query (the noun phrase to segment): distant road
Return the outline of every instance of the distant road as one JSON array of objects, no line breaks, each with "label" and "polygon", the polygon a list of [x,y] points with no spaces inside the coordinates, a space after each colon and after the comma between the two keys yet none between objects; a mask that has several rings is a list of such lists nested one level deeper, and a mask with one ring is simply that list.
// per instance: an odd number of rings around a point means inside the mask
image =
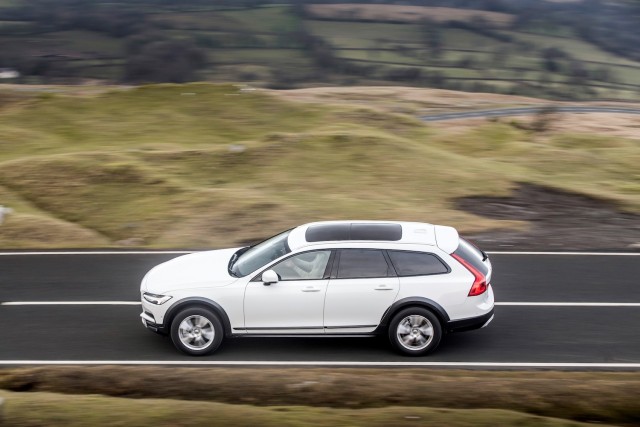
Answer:
[{"label": "distant road", "polygon": [[517,368],[640,369],[640,292],[637,279],[640,275],[640,253],[550,253],[490,252],[495,270],[493,283],[497,303],[495,319],[489,327],[477,331],[448,335],[436,353],[426,358],[406,358],[394,353],[383,340],[360,338],[240,338],[226,341],[218,353],[196,359],[179,353],[167,338],[160,337],[144,329],[140,321],[139,284],[145,273],[153,266],[181,254],[176,252],[128,252],[116,253],[0,253],[0,366],[42,364],[140,364],[307,365],[392,366],[486,367]]},{"label": "distant road", "polygon": [[[529,115],[538,113],[543,110],[551,106],[542,106],[540,107],[524,107],[486,110],[451,113],[421,116],[420,119],[426,122],[452,120],[470,118],[496,117],[508,116]],[[610,113],[633,114],[640,114],[640,109],[614,107],[594,106],[587,107],[573,106],[559,106],[552,109],[556,112],[579,113]]]}]

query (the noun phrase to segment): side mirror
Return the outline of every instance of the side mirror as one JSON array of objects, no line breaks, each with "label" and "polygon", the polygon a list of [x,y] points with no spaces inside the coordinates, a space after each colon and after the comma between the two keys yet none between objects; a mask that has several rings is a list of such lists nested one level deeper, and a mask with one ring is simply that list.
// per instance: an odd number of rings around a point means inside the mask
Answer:
[{"label": "side mirror", "polygon": [[267,270],[262,274],[262,278],[261,279],[264,285],[267,286],[278,282],[279,281],[279,277],[277,273],[275,271],[271,270]]}]

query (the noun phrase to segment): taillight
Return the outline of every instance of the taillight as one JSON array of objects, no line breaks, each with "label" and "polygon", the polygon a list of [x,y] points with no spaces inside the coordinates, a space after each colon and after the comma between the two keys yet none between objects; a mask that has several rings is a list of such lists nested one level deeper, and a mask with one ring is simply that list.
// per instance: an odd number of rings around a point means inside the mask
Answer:
[{"label": "taillight", "polygon": [[487,291],[488,287],[486,281],[486,277],[468,262],[459,255],[455,254],[450,255],[462,264],[462,265],[474,275],[474,281],[469,293],[468,296],[475,296],[480,295]]}]

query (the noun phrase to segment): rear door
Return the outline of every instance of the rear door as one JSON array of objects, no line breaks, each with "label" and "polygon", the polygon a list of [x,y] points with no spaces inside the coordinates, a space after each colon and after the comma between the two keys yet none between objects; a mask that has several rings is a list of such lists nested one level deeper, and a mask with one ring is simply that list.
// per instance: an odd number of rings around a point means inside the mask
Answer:
[{"label": "rear door", "polygon": [[337,264],[327,289],[324,311],[324,325],[326,332],[369,332],[376,328],[388,307],[394,302],[399,290],[399,282],[392,267],[387,261],[384,251],[375,249],[340,249],[337,254]]}]

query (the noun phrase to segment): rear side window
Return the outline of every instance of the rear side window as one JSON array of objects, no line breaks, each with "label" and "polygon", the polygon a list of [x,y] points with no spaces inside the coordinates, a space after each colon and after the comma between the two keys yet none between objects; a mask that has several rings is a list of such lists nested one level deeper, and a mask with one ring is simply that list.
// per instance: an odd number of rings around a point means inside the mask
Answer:
[{"label": "rear side window", "polygon": [[449,268],[439,258],[432,254],[418,252],[396,251],[388,251],[389,256],[398,275],[402,277],[441,274],[449,272]]},{"label": "rear side window", "polygon": [[340,251],[340,256],[337,279],[362,278],[386,277],[390,274],[390,269],[382,251],[380,250],[354,249],[346,249]]},{"label": "rear side window", "polygon": [[481,273],[486,276],[489,270],[483,261],[485,257],[484,253],[472,244],[464,239],[460,237],[458,248],[454,252],[454,254],[459,256],[469,263]]}]

